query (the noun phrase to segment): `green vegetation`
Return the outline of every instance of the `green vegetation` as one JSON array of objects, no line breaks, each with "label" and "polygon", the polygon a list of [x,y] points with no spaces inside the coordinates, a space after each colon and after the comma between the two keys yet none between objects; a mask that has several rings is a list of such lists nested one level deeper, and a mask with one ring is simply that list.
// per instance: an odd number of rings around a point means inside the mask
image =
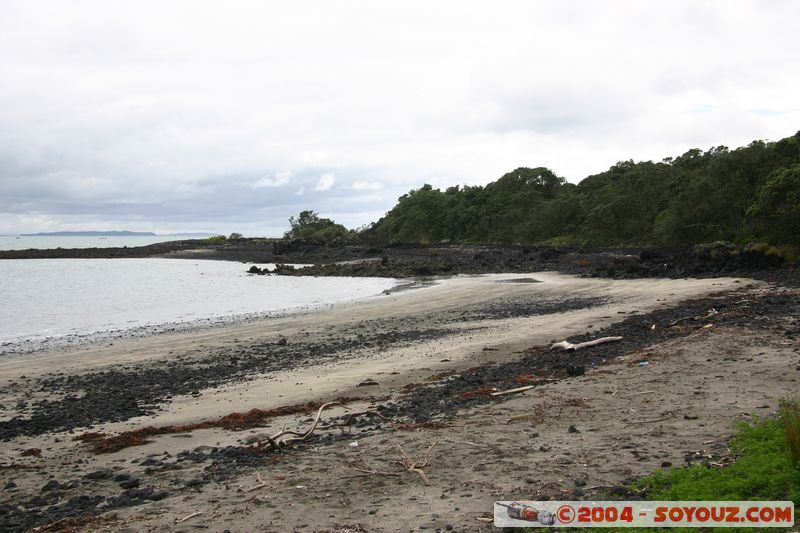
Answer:
[{"label": "green vegetation", "polygon": [[343,225],[338,224],[327,218],[320,218],[316,212],[309,210],[300,212],[297,217],[291,217],[289,221],[291,228],[285,235],[285,238],[300,239],[312,242],[328,243],[331,242],[343,242],[355,238],[356,232],[346,229]]},{"label": "green vegetation", "polygon": [[[800,504],[800,471],[792,458],[792,446],[798,444],[798,422],[800,418],[800,402],[796,399],[782,401],[781,417],[756,421],[752,424],[742,423],[730,443],[730,448],[736,459],[735,463],[724,467],[711,467],[700,465],[657,472],[639,480],[633,486],[634,491],[645,489],[646,500],[709,501],[764,500],[793,501],[796,505]],[[618,530],[632,533],[662,530],[659,528],[627,528]],[[757,531],[757,528],[715,528],[714,531]],[[600,528],[596,531],[617,531],[612,528]],[[685,528],[684,530],[698,531],[707,529]]]},{"label": "green vegetation", "polygon": [[[728,466],[717,468],[700,465],[657,472],[638,481],[633,488],[647,490],[647,499],[652,500],[790,500],[800,504],[800,470],[793,465],[787,452],[787,434],[785,428],[786,419],[782,418],[760,420],[752,424],[742,424],[730,442],[730,447],[736,458],[736,462]],[[792,414],[795,424],[798,419],[797,403]]]},{"label": "green vegetation", "polygon": [[570,184],[547,168],[519,168],[484,187],[478,186],[451,187],[443,191],[425,185],[402,196],[395,207],[361,235],[366,238],[389,242],[469,242],[575,244],[595,246],[635,245],[683,245],[717,241],[747,242],[759,241],[782,245],[800,245],[800,135],[773,142],[756,141],[732,151],[722,145],[703,152],[697,148],[657,163],[622,161],[604,172],[588,177],[578,184]]},{"label": "green vegetation", "polygon": [[217,236],[209,237],[203,240],[204,242],[209,243],[221,243],[226,241],[227,240],[225,236],[224,235],[221,235]]},{"label": "green vegetation", "polygon": [[780,407],[781,417],[784,424],[784,431],[788,458],[793,468],[797,469],[800,462],[800,397],[795,396],[782,400]]}]

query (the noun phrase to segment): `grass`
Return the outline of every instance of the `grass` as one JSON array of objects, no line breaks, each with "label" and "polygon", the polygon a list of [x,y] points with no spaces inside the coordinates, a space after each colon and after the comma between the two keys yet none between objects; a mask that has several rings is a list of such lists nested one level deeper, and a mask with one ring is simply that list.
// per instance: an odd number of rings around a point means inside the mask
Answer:
[{"label": "grass", "polygon": [[[736,457],[736,462],[726,467],[716,468],[700,465],[657,472],[634,483],[634,489],[646,489],[647,500],[789,500],[800,503],[800,471],[792,463],[787,445],[787,434],[785,430],[785,419],[781,418],[758,420],[752,424],[741,424],[730,442],[730,449]],[[800,421],[796,407],[792,415],[795,424]],[[795,426],[795,438],[800,438],[800,426]]]},{"label": "grass", "polygon": [[218,236],[209,237],[203,240],[204,242],[209,243],[219,243],[224,242],[228,239],[224,236],[220,235]]},{"label": "grass", "polygon": [[800,460],[800,396],[794,395],[782,400],[780,406],[781,419],[783,420],[785,436],[786,450],[791,465],[796,469]]},{"label": "grass", "polygon": [[[643,496],[649,501],[670,500],[685,501],[766,500],[793,501],[796,506],[800,505],[800,470],[797,465],[800,458],[800,397],[795,396],[781,401],[780,417],[756,420],[752,424],[741,423],[730,441],[730,448],[736,459],[735,463],[722,467],[711,467],[700,465],[658,471],[635,482],[631,488],[638,491],[644,490]],[[631,533],[662,530],[654,528],[597,528],[592,531],[620,531]],[[708,528],[704,531],[740,531],[755,532],[759,528]],[[617,498],[597,496],[597,500]],[[572,528],[559,531],[585,531]],[[685,528],[698,532],[698,528]]]}]

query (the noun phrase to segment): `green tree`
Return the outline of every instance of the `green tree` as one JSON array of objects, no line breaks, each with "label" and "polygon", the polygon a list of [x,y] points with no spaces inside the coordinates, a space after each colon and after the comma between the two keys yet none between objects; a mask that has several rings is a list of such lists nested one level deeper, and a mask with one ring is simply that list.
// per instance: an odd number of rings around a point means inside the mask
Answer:
[{"label": "green tree", "polygon": [[296,239],[301,239],[320,242],[330,242],[336,240],[347,240],[353,237],[354,233],[349,231],[342,225],[336,223],[330,219],[326,218],[321,218],[314,210],[304,210],[297,215],[289,218],[290,230],[285,233],[285,238]]},{"label": "green tree", "polygon": [[783,243],[800,244],[800,164],[795,166],[775,171],[761,190],[756,201],[747,214],[754,220],[759,232],[764,235],[772,242]]}]

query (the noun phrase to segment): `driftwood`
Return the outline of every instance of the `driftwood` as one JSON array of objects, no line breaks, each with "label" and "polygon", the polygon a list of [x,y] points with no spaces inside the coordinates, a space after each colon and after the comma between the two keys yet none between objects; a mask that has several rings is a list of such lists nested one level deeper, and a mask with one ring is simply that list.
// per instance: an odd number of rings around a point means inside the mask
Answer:
[{"label": "driftwood", "polygon": [[705,316],[689,316],[680,318],[675,320],[667,325],[667,327],[672,327],[682,322],[687,321],[695,321],[704,320],[712,317],[720,313],[716,309],[712,308]]},{"label": "driftwood", "polygon": [[258,483],[258,484],[252,487],[248,488],[245,492],[252,492],[260,489],[266,487],[266,484],[261,477],[259,472],[256,472],[256,476]]},{"label": "driftwood", "polygon": [[[430,481],[423,469],[428,465],[431,452],[438,442],[440,438],[436,438],[428,448],[422,461],[415,461],[405,452],[401,446],[395,444],[394,448],[399,452],[400,456],[395,462],[402,467],[408,472],[412,472],[418,475],[425,485],[430,485]],[[383,476],[398,477],[402,474],[398,472],[388,472],[372,468],[362,461],[359,461],[351,464],[359,474],[370,476]]]},{"label": "driftwood", "polygon": [[177,523],[181,523],[186,521],[194,517],[202,514],[203,512],[201,511],[197,511],[181,518],[176,518],[174,522]]},{"label": "driftwood", "polygon": [[566,351],[576,351],[585,348],[602,344],[621,341],[624,338],[620,336],[613,336],[611,337],[604,337],[593,340],[575,344],[569,342],[565,340],[552,345],[550,349],[552,351],[558,349]]},{"label": "driftwood", "polygon": [[638,420],[632,420],[628,423],[635,424],[643,424],[660,422],[668,420],[674,418],[675,414],[669,411],[665,416],[657,418],[652,419]]},{"label": "driftwood", "polygon": [[518,393],[526,391],[535,387],[533,385],[530,385],[507,390],[494,392],[490,393],[490,396],[496,397],[497,396],[501,396],[509,394]]},{"label": "driftwood", "polygon": [[401,457],[396,461],[409,472],[414,472],[421,478],[425,485],[430,485],[430,482],[423,470],[428,464],[430,455],[434,447],[438,442],[438,437],[431,445],[426,452],[422,462],[417,462],[411,459],[399,445],[395,446],[401,455]]},{"label": "driftwood", "polygon": [[399,477],[401,474],[397,472],[389,472],[368,468],[364,463],[356,465],[355,469],[359,472],[366,475],[375,476],[384,476]]},{"label": "driftwood", "polygon": [[271,436],[264,436],[271,449],[278,450],[286,447],[295,442],[302,442],[308,439],[313,433],[319,423],[323,410],[334,405],[340,405],[340,402],[335,401],[321,405],[310,428],[306,431],[302,433],[296,431],[286,430],[285,427],[279,432]]}]

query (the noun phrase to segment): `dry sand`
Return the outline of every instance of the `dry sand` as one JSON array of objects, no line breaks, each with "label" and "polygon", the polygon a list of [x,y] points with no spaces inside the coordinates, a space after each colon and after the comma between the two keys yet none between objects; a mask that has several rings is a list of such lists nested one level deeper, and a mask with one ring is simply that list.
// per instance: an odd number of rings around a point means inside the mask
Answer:
[{"label": "dry sand", "polygon": [[[31,465],[31,470],[0,469],[0,485],[12,480],[18,487],[2,494],[14,503],[29,499],[50,479],[66,482],[102,468],[129,473],[170,494],[166,499],[111,512],[107,522],[84,526],[86,530],[146,531],[206,529],[212,531],[313,531],[360,523],[364,531],[405,531],[451,527],[458,531],[490,531],[491,527],[477,519],[491,512],[493,500],[556,496],[580,486],[589,493],[667,464],[682,465],[686,453],[710,454],[724,462],[726,440],[736,420],[755,414],[765,415],[777,408],[777,396],[796,387],[795,347],[776,335],[743,329],[709,328],[637,353],[627,354],[580,376],[541,386],[506,401],[465,410],[445,428],[352,433],[329,444],[319,444],[278,456],[274,463],[222,482],[206,484],[196,490],[175,490],[176,481],[201,477],[209,463],[175,462],[178,452],[241,444],[249,438],[278,430],[284,422],[293,427],[308,427],[308,415],[276,420],[269,427],[239,431],[211,429],[155,437],[152,443],[98,456],[60,432],[0,443],[4,463]],[[58,371],[76,373],[183,353],[202,354],[231,344],[298,335],[324,335],[367,319],[384,320],[386,324],[427,313],[444,313],[481,302],[502,302],[505,298],[604,297],[603,305],[548,315],[461,322],[453,333],[437,339],[406,343],[329,364],[263,376],[192,396],[178,397],[153,416],[97,425],[91,431],[114,433],[144,426],[195,422],[253,408],[267,408],[341,396],[364,396],[366,401],[332,409],[325,417],[339,415],[402,394],[402,387],[444,371],[517,358],[523,349],[602,328],[627,315],[672,306],[684,300],[729,289],[760,290],[761,283],[738,279],[629,280],[584,279],[550,273],[495,275],[455,278],[437,285],[304,314],[199,331],[132,339],[108,345],[90,345],[1,364],[0,402],[9,408],[17,400],[6,386],[8,381]],[[435,441],[426,472],[431,485],[397,467],[398,445],[418,460]],[[84,481],[77,493],[112,495],[114,486],[106,481]],[[146,472],[140,461],[152,457],[174,466],[159,472]],[[22,450],[40,448],[43,457],[21,457]],[[367,378],[378,382],[378,386],[358,387]],[[507,282],[532,277],[544,283]],[[175,520],[199,512],[203,513],[178,524]],[[13,408],[3,412],[5,419],[15,414]]]}]

